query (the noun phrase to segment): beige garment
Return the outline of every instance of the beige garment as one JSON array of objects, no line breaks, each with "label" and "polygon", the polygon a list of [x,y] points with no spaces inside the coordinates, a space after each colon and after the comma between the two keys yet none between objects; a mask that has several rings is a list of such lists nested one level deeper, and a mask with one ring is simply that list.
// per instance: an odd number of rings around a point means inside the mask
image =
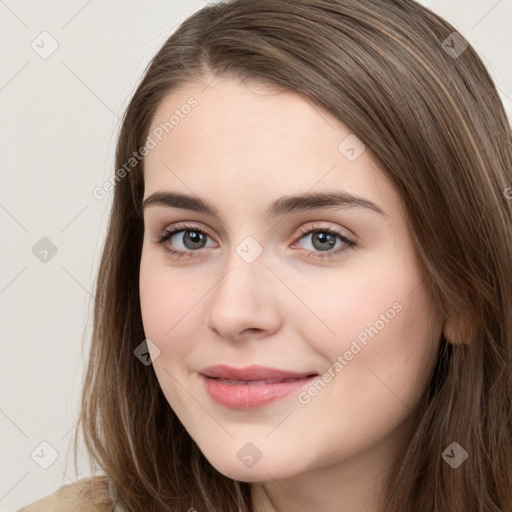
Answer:
[{"label": "beige garment", "polygon": [[[16,512],[68,512],[75,510],[82,512],[112,512],[112,500],[111,496],[115,496],[115,491],[110,484],[110,480],[105,476],[91,476],[61,487],[55,492],[40,499],[35,502],[20,509]],[[113,512],[123,512],[122,508],[116,507]]]}]

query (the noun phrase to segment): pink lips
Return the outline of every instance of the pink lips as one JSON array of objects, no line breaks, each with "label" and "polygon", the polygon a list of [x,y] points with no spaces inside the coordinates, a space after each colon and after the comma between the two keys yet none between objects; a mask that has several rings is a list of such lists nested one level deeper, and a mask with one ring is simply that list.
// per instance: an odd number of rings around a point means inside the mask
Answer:
[{"label": "pink lips", "polygon": [[213,399],[221,404],[232,408],[245,409],[260,406],[292,393],[313,380],[318,374],[311,372],[305,372],[299,373],[254,365],[243,368],[235,368],[222,364],[203,368],[199,373],[206,386],[206,390]]}]

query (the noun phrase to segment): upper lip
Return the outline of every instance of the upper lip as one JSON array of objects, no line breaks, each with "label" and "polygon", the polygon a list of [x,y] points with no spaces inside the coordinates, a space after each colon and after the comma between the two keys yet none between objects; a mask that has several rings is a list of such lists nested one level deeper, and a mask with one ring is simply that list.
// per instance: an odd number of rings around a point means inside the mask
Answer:
[{"label": "upper lip", "polygon": [[302,378],[317,375],[315,372],[297,372],[273,368],[256,365],[247,366],[242,368],[236,368],[223,364],[220,364],[206,367],[199,371],[200,374],[209,377],[244,381],[274,379]]}]

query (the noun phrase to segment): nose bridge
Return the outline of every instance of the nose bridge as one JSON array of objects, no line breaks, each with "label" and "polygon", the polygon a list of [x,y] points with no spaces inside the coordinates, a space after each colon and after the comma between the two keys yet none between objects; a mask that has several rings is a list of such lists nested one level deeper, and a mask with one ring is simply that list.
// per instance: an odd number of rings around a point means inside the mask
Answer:
[{"label": "nose bridge", "polygon": [[266,266],[266,260],[263,254],[263,247],[252,237],[247,237],[234,247],[226,261],[226,271],[217,286],[217,295],[225,295],[229,298],[244,302],[248,299],[250,301],[257,301],[261,293],[265,294],[265,286],[271,276],[271,273]]},{"label": "nose bridge", "polygon": [[247,329],[267,330],[275,328],[277,320],[277,309],[275,303],[275,295],[272,290],[273,282],[273,275],[267,267],[267,263],[262,246],[253,237],[245,237],[234,249],[226,260],[223,274],[212,291],[208,315],[208,326],[228,337],[236,337],[243,331]]}]

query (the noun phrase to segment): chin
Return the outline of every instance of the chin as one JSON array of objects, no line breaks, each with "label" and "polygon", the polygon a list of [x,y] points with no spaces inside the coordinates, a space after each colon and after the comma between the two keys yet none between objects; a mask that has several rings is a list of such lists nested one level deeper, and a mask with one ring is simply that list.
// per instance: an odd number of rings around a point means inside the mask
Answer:
[{"label": "chin", "polygon": [[[240,456],[240,460],[236,454],[232,457],[226,458],[226,451],[219,457],[214,456],[207,458],[211,465],[218,471],[225,476],[234,480],[245,482],[256,482],[267,481],[273,479],[281,479],[293,476],[297,473],[297,464],[289,461],[281,457],[277,460],[271,457],[265,459],[264,455],[255,463],[251,466],[246,466],[243,461],[243,452]],[[250,464],[249,460],[246,464]]]}]

